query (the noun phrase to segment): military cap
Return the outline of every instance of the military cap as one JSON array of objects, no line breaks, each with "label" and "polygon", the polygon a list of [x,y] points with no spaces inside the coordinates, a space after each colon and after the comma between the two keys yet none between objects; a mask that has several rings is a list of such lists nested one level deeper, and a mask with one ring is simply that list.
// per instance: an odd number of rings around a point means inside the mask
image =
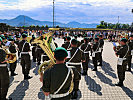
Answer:
[{"label": "military cap", "polygon": [[68,35],[67,40],[71,40],[71,37],[69,36]]},{"label": "military cap", "polygon": [[0,36],[0,40],[2,43],[2,38]]},{"label": "military cap", "polygon": [[24,32],[22,35],[22,38],[26,38],[27,36],[26,32],[25,34]]},{"label": "military cap", "polygon": [[8,39],[10,41],[14,41],[14,38],[10,36]]},{"label": "military cap", "polygon": [[68,56],[67,50],[66,49],[62,47],[59,47],[55,49],[54,54],[55,58],[64,58]]},{"label": "military cap", "polygon": [[100,36],[99,34],[99,37],[103,37],[102,33]]},{"label": "military cap", "polygon": [[5,36],[3,35],[0,36],[2,37],[0,38],[5,39]]},{"label": "military cap", "polygon": [[17,34],[16,38],[20,38],[19,34],[18,36]]},{"label": "military cap", "polygon": [[77,35],[74,35],[75,38],[77,38]]},{"label": "military cap", "polygon": [[130,35],[130,37],[133,37],[133,35]]},{"label": "military cap", "polygon": [[127,41],[127,39],[126,38],[122,38],[121,41],[126,43]]},{"label": "military cap", "polygon": [[77,45],[78,41],[76,39],[72,39],[71,44],[76,45]]},{"label": "military cap", "polygon": [[99,40],[99,38],[97,37],[95,37],[95,40]]}]

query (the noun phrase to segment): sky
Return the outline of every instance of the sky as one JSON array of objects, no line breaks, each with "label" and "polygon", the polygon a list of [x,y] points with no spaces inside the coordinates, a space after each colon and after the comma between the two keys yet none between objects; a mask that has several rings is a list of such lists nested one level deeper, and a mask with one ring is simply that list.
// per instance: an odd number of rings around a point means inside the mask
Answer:
[{"label": "sky", "polygon": [[[133,14],[131,11],[132,8],[133,10],[133,0],[55,0],[55,21],[60,22],[67,23],[72,21],[76,21],[82,23],[100,23],[100,21],[105,21],[111,23],[117,23],[118,21],[118,15],[120,18],[120,23],[127,23],[131,24],[133,21]],[[0,0],[0,19],[11,19],[16,17],[19,15],[25,15],[37,20],[44,21],[50,21],[52,22],[53,10],[52,5],[53,0]]]}]

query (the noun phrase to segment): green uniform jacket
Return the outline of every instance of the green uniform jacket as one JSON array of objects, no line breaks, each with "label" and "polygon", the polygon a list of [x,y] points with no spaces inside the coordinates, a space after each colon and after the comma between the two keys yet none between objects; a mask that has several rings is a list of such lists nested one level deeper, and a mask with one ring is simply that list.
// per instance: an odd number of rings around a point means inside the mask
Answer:
[{"label": "green uniform jacket", "polygon": [[[46,71],[45,72],[43,78],[44,76],[43,82],[43,86],[42,88],[44,92],[50,92],[50,94],[54,94],[55,90],[56,92],[60,86],[61,86],[65,79],[67,75],[68,71],[68,69],[66,65],[64,64],[55,64],[54,66]],[[69,90],[72,78],[72,74],[70,74],[67,81],[61,90],[57,94],[67,93]],[[79,79],[79,74],[76,70],[76,69],[73,68],[74,76],[74,81],[78,81]]]}]

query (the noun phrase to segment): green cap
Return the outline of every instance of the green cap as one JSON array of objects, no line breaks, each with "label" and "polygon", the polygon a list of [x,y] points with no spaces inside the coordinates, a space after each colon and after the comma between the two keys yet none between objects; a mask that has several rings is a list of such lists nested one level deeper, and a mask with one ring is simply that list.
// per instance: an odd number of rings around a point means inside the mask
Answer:
[{"label": "green cap", "polygon": [[19,34],[18,36],[17,34],[16,38],[20,38]]},{"label": "green cap", "polygon": [[27,34],[23,33],[22,36],[22,38],[26,38],[27,36]]},{"label": "green cap", "polygon": [[122,38],[121,41],[126,43],[127,41],[127,39],[126,38]]},{"label": "green cap", "polygon": [[133,35],[130,35],[130,37],[133,37]]},{"label": "green cap", "polygon": [[10,36],[8,39],[10,41],[14,41],[14,38]]},{"label": "green cap", "polygon": [[69,36],[68,35],[67,40],[71,40],[71,37]]},{"label": "green cap", "polygon": [[72,39],[71,44],[76,45],[78,44],[78,41],[76,39]]},{"label": "green cap", "polygon": [[66,49],[62,47],[59,47],[55,49],[54,54],[55,58],[64,58],[68,56],[67,50]]},{"label": "green cap", "polygon": [[0,36],[2,37],[0,38],[5,39],[5,36],[3,35]]},{"label": "green cap", "polygon": [[2,38],[0,36],[0,40],[2,43]]}]

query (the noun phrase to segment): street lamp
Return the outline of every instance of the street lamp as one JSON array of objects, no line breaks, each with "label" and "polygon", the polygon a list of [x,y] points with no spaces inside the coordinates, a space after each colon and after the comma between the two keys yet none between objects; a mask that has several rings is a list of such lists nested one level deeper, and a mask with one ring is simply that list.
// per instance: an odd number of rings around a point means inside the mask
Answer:
[{"label": "street lamp", "polygon": [[55,9],[54,2],[55,0],[53,0],[53,29],[54,27],[54,7]]}]

